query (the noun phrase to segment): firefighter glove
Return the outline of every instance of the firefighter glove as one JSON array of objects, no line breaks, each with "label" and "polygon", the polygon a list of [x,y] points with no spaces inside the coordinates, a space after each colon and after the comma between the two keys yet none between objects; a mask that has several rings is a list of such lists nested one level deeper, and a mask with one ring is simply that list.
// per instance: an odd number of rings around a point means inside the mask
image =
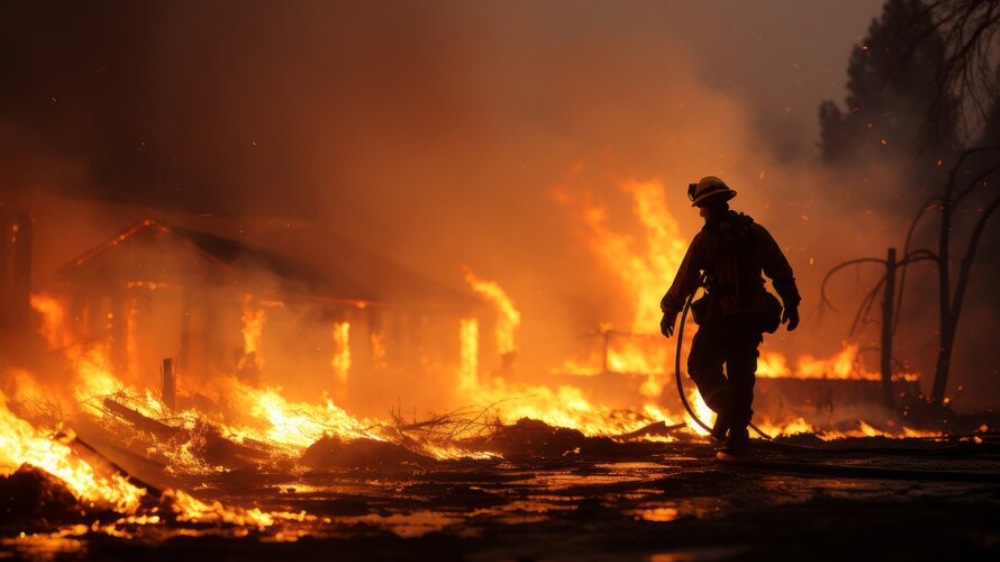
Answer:
[{"label": "firefighter glove", "polygon": [[782,316],[782,324],[787,323],[787,331],[794,331],[798,325],[800,320],[797,306],[793,306],[791,307],[786,307]]},{"label": "firefighter glove", "polygon": [[668,338],[672,336],[678,313],[675,311],[664,311],[664,313],[660,325],[662,335]]}]

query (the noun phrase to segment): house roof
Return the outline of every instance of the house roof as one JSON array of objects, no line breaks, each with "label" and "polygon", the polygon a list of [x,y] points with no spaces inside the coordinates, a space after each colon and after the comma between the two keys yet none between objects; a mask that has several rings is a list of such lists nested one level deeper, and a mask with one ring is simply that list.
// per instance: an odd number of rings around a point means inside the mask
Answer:
[{"label": "house roof", "polygon": [[241,283],[276,284],[278,289],[287,294],[298,294],[315,298],[376,304],[407,304],[431,306],[478,306],[482,301],[472,294],[451,288],[390,259],[340,240],[331,243],[334,249],[314,262],[295,258],[279,252],[253,246],[235,239],[146,219],[126,229],[119,234],[61,267],[55,274],[56,279],[73,283],[98,283],[138,281],[185,284],[200,278],[213,283]]}]

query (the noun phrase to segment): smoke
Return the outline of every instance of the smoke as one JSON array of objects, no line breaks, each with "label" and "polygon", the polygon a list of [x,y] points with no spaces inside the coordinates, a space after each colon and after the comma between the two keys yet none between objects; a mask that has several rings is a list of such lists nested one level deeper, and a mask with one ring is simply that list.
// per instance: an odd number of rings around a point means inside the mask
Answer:
[{"label": "smoke", "polygon": [[[832,178],[815,165],[816,109],[821,98],[842,98],[848,51],[882,3],[870,0],[851,8],[780,2],[689,4],[546,2],[413,4],[298,2],[279,6],[268,2],[236,2],[5,7],[1,33],[6,80],[0,126],[0,157],[9,171],[7,201],[35,188],[75,197],[102,199],[154,209],[232,217],[285,217],[302,255],[323,255],[332,250],[321,232],[301,225],[315,222],[456,287],[463,286],[461,264],[501,284],[522,309],[521,360],[526,364],[549,364],[573,346],[573,337],[607,320],[627,326],[633,313],[615,272],[604,270],[578,235],[578,220],[555,200],[554,188],[571,178],[607,207],[612,226],[642,243],[642,232],[621,181],[659,179],[667,186],[670,210],[685,235],[692,236],[701,225],[683,197],[684,186],[706,174],[721,175],[741,193],[735,204],[767,226],[788,252],[806,297],[802,331],[773,338],[767,344],[784,351],[804,348],[822,357],[841,347],[850,314],[819,316],[818,285],[825,271],[840,261],[876,252],[898,241],[905,225],[883,215],[881,203],[845,197],[863,184],[878,192],[886,182],[876,174]],[[39,241],[50,267],[87,249],[53,239]],[[116,211],[114,223],[104,212],[88,221],[94,243],[124,226]],[[872,280],[860,276],[836,295],[846,312]]]}]

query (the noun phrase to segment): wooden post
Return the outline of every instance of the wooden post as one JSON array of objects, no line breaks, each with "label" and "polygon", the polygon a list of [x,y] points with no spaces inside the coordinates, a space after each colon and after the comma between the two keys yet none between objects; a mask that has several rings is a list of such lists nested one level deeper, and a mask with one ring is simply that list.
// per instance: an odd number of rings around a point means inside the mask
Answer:
[{"label": "wooden post", "polygon": [[174,370],[173,359],[168,357],[163,360],[162,371],[162,400],[165,405],[172,410],[176,408],[176,378]]},{"label": "wooden post", "polygon": [[886,263],[886,272],[883,302],[881,346],[881,372],[884,404],[891,409],[895,408],[895,401],[892,383],[892,333],[894,309],[896,262],[896,248],[889,248]]}]

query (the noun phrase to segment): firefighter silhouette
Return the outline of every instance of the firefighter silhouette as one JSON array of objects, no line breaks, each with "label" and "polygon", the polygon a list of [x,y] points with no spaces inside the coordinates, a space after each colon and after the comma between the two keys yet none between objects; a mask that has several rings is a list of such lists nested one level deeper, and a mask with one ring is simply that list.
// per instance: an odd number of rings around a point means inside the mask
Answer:
[{"label": "firefighter silhouette", "polygon": [[[688,359],[688,371],[706,404],[718,414],[711,435],[733,453],[746,449],[749,437],[747,428],[751,421],[758,347],[765,332],[772,333],[784,322],[790,332],[799,324],[798,306],[800,299],[791,267],[778,245],[767,230],[748,216],[731,210],[728,203],[737,193],[718,177],[709,176],[688,187],[688,196],[706,222],[690,245],[671,286],[661,301],[662,312],[661,331],[666,338],[672,336],[677,317],[687,299],[702,285],[706,294],[691,305],[692,317],[699,327],[693,339]],[[767,291],[762,273],[770,279],[782,302]]]}]

